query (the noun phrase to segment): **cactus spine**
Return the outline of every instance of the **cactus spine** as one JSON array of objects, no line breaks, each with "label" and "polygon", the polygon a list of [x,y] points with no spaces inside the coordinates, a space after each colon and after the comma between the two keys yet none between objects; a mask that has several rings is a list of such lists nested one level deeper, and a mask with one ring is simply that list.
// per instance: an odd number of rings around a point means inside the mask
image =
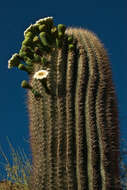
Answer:
[{"label": "cactus spine", "polygon": [[120,181],[119,160],[119,123],[118,116],[117,99],[113,82],[111,69],[107,54],[103,46],[96,36],[96,35],[89,31],[81,28],[67,28],[63,25],[54,26],[53,17],[47,17],[38,21],[24,32],[25,37],[19,54],[14,54],[7,64],[9,68],[15,67],[19,68],[20,62],[24,61],[27,65],[24,70],[28,71],[29,79],[29,84],[24,80],[21,87],[28,88],[28,107],[30,119],[30,124],[29,128],[30,134],[30,141],[32,153],[33,168],[29,182],[29,188],[36,190],[102,190],[121,189]]}]

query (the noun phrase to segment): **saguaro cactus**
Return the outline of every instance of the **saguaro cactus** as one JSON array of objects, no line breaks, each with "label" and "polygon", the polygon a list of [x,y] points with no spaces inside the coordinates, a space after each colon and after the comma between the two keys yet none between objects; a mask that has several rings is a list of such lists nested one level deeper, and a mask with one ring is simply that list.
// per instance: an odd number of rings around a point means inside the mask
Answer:
[{"label": "saguaro cactus", "polygon": [[27,29],[24,33],[25,38],[22,44],[20,52],[13,55],[8,64],[8,68],[16,67],[27,72],[29,76],[29,84],[26,80],[22,81],[21,86],[28,89],[28,106],[30,122],[29,130],[30,132],[30,141],[32,153],[32,170],[29,182],[29,188],[35,190],[121,190],[120,182],[119,159],[119,133],[120,135],[117,103],[117,99],[112,78],[112,72],[107,54],[103,46],[94,33],[81,28],[66,27],[62,23],[55,27],[52,17],[47,17],[38,21]]}]

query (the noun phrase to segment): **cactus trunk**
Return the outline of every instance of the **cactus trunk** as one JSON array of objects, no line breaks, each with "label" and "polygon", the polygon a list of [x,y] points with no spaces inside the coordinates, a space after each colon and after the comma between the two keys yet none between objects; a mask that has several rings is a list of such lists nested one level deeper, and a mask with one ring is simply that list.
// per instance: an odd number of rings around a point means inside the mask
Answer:
[{"label": "cactus trunk", "polygon": [[[119,133],[120,135],[119,126],[117,100],[115,89],[112,78],[112,72],[107,54],[103,46],[95,34],[87,30],[80,28],[67,28],[63,33],[64,27],[58,26],[57,34],[53,33],[49,35],[45,41],[46,35],[41,35],[43,47],[45,46],[46,50],[39,53],[40,59],[32,61],[32,71],[29,75],[29,84],[34,90],[28,90],[28,106],[30,122],[29,130],[30,132],[30,141],[32,153],[32,170],[29,182],[29,189],[40,190],[121,190],[120,180],[119,159]],[[40,80],[34,77],[35,73],[42,70],[48,70],[48,76]],[[42,57],[47,61],[42,63]],[[36,92],[41,96],[36,96],[35,92]],[[50,31],[55,31],[54,27]]]}]

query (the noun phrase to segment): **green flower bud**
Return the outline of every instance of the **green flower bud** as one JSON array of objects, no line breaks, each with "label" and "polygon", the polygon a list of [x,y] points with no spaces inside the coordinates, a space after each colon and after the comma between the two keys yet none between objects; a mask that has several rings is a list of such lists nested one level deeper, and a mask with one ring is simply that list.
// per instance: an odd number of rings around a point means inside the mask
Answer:
[{"label": "green flower bud", "polygon": [[45,65],[47,61],[48,60],[44,57],[41,58],[41,63]]},{"label": "green flower bud", "polygon": [[34,35],[38,35],[40,31],[39,30],[39,24],[34,24],[33,27],[32,31]]},{"label": "green flower bud", "polygon": [[30,25],[24,32],[24,36],[26,37],[28,33],[29,32],[30,32],[34,35],[38,35],[39,33],[39,31],[38,24],[33,24],[35,25]]},{"label": "green flower bud", "polygon": [[30,45],[31,47],[32,41],[29,37],[26,37],[24,41],[22,43],[22,45],[28,46],[27,45],[29,46]]},{"label": "green flower bud", "polygon": [[18,67],[18,69],[23,70],[25,70],[26,67],[22,64],[19,64]]},{"label": "green flower bud", "polygon": [[19,64],[18,69],[25,71],[29,74],[32,72],[32,67],[30,66],[26,66],[22,64]]},{"label": "green flower bud", "polygon": [[30,89],[32,93],[33,93],[35,97],[41,97],[41,94],[37,92],[37,91],[33,89],[31,85],[25,80],[24,79],[21,83],[21,87],[23,88]]},{"label": "green flower bud", "polygon": [[32,89],[32,88],[26,80],[23,80],[21,83],[21,87],[23,88]]},{"label": "green flower bud", "polygon": [[68,36],[68,42],[71,43],[73,42],[73,36],[71,35],[72,36]]},{"label": "green flower bud", "polygon": [[33,33],[29,31],[30,32],[26,33],[25,38],[33,38],[34,34],[33,36]]},{"label": "green flower bud", "polygon": [[40,38],[39,40],[38,36],[36,36],[33,38],[33,42],[40,42]]},{"label": "green flower bud", "polygon": [[60,32],[58,32],[58,37],[61,38],[64,36],[64,33]]},{"label": "green flower bud", "polygon": [[32,60],[34,59],[31,60],[29,57],[25,56],[24,55],[24,59],[23,57],[25,63],[30,66],[32,66],[33,65]]},{"label": "green flower bud", "polygon": [[64,33],[66,29],[66,26],[62,24],[58,24],[57,28],[58,26],[58,32],[60,32]]},{"label": "green flower bud", "polygon": [[20,57],[24,58],[22,57],[26,56],[27,53],[24,51],[23,47],[22,47],[19,52]]},{"label": "green flower bud", "polygon": [[34,54],[34,62],[40,62],[41,61],[41,57],[35,53]]},{"label": "green flower bud", "polygon": [[52,34],[54,38],[58,37],[58,30],[56,26],[55,25],[52,29],[51,27],[51,36]]},{"label": "green flower bud", "polygon": [[62,46],[62,40],[61,40],[57,38],[56,39],[56,44],[57,48],[61,48]]},{"label": "green flower bud", "polygon": [[42,31],[46,31],[47,30],[47,26],[45,24],[41,24],[39,27],[39,29],[42,33]]},{"label": "green flower bud", "polygon": [[41,42],[42,42],[44,46],[49,46],[48,41],[47,43],[46,32],[41,32],[40,35]]},{"label": "green flower bud", "polygon": [[30,58],[31,59],[33,59],[33,52],[35,51],[31,50],[33,49],[27,46],[23,46],[20,51],[20,56],[22,57],[26,56]]},{"label": "green flower bud", "polygon": [[21,60],[20,55],[16,53],[14,54],[13,55],[9,61],[8,62],[8,68],[11,69],[12,67],[16,67],[20,64]]},{"label": "green flower bud", "polygon": [[74,50],[74,45],[73,44],[69,44],[68,46],[69,50]]}]

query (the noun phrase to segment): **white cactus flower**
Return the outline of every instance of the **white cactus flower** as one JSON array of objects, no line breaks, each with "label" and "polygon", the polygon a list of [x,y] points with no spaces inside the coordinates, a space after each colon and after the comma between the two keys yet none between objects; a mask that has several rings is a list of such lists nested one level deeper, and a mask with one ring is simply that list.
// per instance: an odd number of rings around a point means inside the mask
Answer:
[{"label": "white cactus flower", "polygon": [[40,80],[42,80],[42,79],[47,77],[48,73],[48,71],[46,70],[40,70],[38,71],[34,74],[33,78]]}]

